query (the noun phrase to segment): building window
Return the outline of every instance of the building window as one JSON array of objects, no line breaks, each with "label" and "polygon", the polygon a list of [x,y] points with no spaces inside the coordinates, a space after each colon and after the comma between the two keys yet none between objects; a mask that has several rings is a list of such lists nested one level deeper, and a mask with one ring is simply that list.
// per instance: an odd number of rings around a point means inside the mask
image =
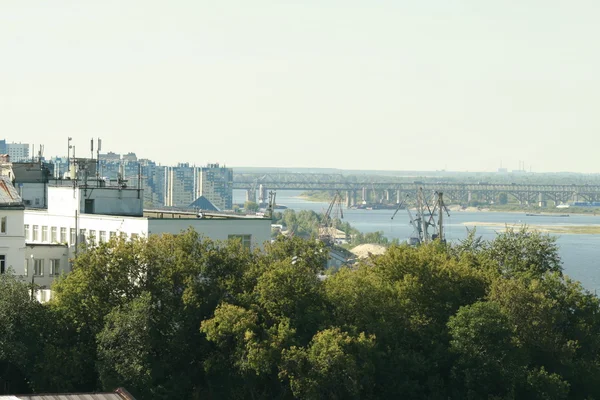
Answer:
[{"label": "building window", "polygon": [[44,274],[44,264],[43,259],[34,259],[34,275],[39,276],[43,276]]},{"label": "building window", "polygon": [[57,241],[57,227],[51,227],[51,243],[56,243]]},{"label": "building window", "polygon": [[6,256],[4,255],[0,255],[0,274],[2,274],[6,273]]},{"label": "building window", "polygon": [[67,229],[68,228],[62,227],[60,229],[60,242],[63,243],[67,243]]},{"label": "building window", "polygon": [[47,242],[48,240],[48,227],[46,226],[42,226],[42,236],[41,241],[43,242]]},{"label": "building window", "polygon": [[85,199],[84,204],[84,213],[89,214],[94,214],[94,199]]},{"label": "building window", "polygon": [[60,273],[60,259],[51,259],[50,262],[50,276],[58,276]]},{"label": "building window", "polygon": [[116,232],[112,231],[110,233],[110,239],[112,239],[116,238]]},{"label": "building window", "polygon": [[106,241],[106,231],[99,231],[99,242],[101,243],[105,243]]},{"label": "building window", "polygon": [[89,244],[94,245],[96,244],[96,232],[95,230],[91,230],[90,229],[88,238]]},{"label": "building window", "polygon": [[251,247],[251,239],[252,235],[229,235],[228,238],[230,240],[238,240],[241,242],[242,246],[247,248],[250,249]]},{"label": "building window", "polygon": [[70,245],[75,245],[76,241],[76,229],[74,228],[70,228]]},{"label": "building window", "polygon": [[7,233],[7,218],[8,217],[4,216],[0,218],[0,233],[4,234]]},{"label": "building window", "polygon": [[122,233],[121,231],[119,235],[122,240],[127,240],[127,233],[123,232]]},{"label": "building window", "polygon": [[38,241],[39,237],[38,233],[39,227],[38,225],[33,225],[32,237],[32,241]]},{"label": "building window", "polygon": [[24,227],[24,236],[26,241],[29,241],[29,236],[30,226],[27,224],[25,224]]},{"label": "building window", "polygon": [[131,240],[135,240],[140,236],[136,233],[132,233],[131,236]]}]

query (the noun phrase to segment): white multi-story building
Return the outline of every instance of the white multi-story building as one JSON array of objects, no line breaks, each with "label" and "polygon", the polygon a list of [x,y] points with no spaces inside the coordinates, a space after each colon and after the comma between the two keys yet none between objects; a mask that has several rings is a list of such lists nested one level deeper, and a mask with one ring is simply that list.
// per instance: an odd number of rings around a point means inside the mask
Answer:
[{"label": "white multi-story building", "polygon": [[25,241],[27,248],[25,256],[28,267],[24,274],[29,279],[40,285],[48,287],[56,275],[70,271],[69,259],[75,256],[83,244],[91,246],[118,236],[127,239],[165,233],[177,234],[187,229],[192,228],[207,238],[222,241],[234,238],[239,239],[248,247],[262,247],[263,243],[270,240],[270,219],[257,216],[241,216],[236,214],[216,213],[199,213],[143,209],[143,190],[117,186],[105,186],[103,182],[98,181],[91,184],[80,186],[49,185],[47,191],[47,209],[26,209],[24,213],[24,223]]},{"label": "white multi-story building", "polygon": [[24,206],[19,195],[13,186],[9,178],[5,176],[0,176],[0,273],[6,273],[10,268],[17,274],[21,275],[24,273],[25,247],[25,239],[23,227],[24,221]]}]

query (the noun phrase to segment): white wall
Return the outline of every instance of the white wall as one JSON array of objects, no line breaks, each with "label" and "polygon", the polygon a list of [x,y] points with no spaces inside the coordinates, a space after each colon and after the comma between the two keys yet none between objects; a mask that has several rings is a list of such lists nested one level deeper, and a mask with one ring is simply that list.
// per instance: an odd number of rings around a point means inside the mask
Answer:
[{"label": "white wall", "polygon": [[17,275],[22,275],[24,271],[24,262],[25,258],[24,253],[25,242],[24,237],[23,223],[24,219],[24,210],[20,210],[0,209],[0,217],[7,217],[7,233],[0,233],[0,254],[5,255],[6,265],[7,269],[12,268]]},{"label": "white wall", "polygon": [[46,193],[47,185],[43,183],[37,183],[39,182],[31,183],[25,182],[23,183],[16,183],[15,186],[18,192],[23,200],[24,204],[28,207],[35,207],[42,208],[47,206],[46,202]]},{"label": "white wall", "polygon": [[76,211],[78,211],[79,199],[80,195],[78,190],[72,187],[56,187],[50,186],[48,189],[48,213],[58,215],[63,215],[71,217],[74,217]]},{"label": "white wall", "polygon": [[94,200],[94,214],[129,216],[141,216],[143,213],[143,191],[135,189],[119,189],[115,187],[102,187],[76,188],[65,186],[52,186],[48,188],[48,212],[52,214],[74,216],[76,210],[81,214],[85,213],[85,199]]},{"label": "white wall", "polygon": [[267,219],[196,219],[149,219],[148,224],[149,234],[158,234],[165,233],[178,234],[191,227],[198,232],[211,239],[216,240],[227,240],[230,235],[252,235],[251,241],[252,247],[258,247],[262,248],[265,241],[269,241],[271,232],[271,221]]},{"label": "white wall", "polygon": [[[29,225],[29,237],[25,238],[27,243],[51,243],[51,227],[57,227],[57,242],[60,242],[60,228],[64,227],[67,231],[67,242],[71,248],[75,244],[71,237],[70,229],[76,229],[76,235],[82,230],[86,231],[86,237],[90,236],[91,231],[94,235],[99,240],[100,231],[106,232],[107,241],[110,237],[110,232],[114,232],[119,236],[122,232],[129,238],[131,234],[144,235],[148,235],[148,222],[146,218],[140,217],[123,217],[104,215],[84,214],[80,214],[76,220],[75,215],[56,215],[45,211],[31,210],[26,210],[25,213],[24,223]],[[48,226],[48,240],[45,242],[42,241],[42,226]],[[32,235],[34,225],[38,225],[38,240],[34,242]]]},{"label": "white wall", "polygon": [[[40,286],[42,288],[50,288],[52,283],[57,276],[50,275],[51,269],[51,259],[58,259],[60,264],[59,269],[60,273],[67,273],[71,270],[69,262],[69,248],[65,245],[54,245],[32,244],[31,243],[26,246],[25,253],[25,257],[27,268],[26,274],[22,274],[26,277],[26,282],[32,282],[32,277],[35,284]],[[43,274],[34,276],[34,259],[43,260]]]},{"label": "white wall", "polygon": [[94,199],[94,214],[118,215],[141,216],[143,213],[143,190],[130,189],[120,189],[111,187],[109,188],[96,188],[80,189],[80,199],[79,208],[82,214],[85,209],[85,199]]}]

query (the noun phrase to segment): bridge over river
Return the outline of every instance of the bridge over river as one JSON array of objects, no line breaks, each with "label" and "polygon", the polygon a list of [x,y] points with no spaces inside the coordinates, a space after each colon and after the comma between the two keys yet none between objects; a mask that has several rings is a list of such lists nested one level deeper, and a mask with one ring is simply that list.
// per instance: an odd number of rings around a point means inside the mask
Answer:
[{"label": "bridge over river", "polygon": [[478,182],[470,183],[415,181],[409,181],[405,178],[382,176],[361,177],[357,175],[290,173],[257,174],[253,173],[236,173],[234,176],[233,189],[247,189],[247,199],[255,202],[258,190],[258,201],[265,201],[269,190],[294,190],[315,191],[319,190],[340,191],[345,196],[348,207],[361,201],[372,201],[392,203],[398,203],[407,196],[414,198],[420,186],[425,193],[432,192],[443,192],[447,202],[451,203],[466,204],[473,200],[489,203],[498,202],[501,194],[512,197],[521,204],[536,204],[540,206],[553,205],[578,201],[591,202],[600,201],[600,185],[497,183]]}]

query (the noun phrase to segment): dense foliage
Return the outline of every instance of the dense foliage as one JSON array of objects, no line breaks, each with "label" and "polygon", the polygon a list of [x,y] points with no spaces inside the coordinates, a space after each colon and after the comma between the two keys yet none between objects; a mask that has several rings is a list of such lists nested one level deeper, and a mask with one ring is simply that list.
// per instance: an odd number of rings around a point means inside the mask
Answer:
[{"label": "dense foliage", "polygon": [[391,246],[385,255],[371,258],[353,269],[344,269],[324,280],[320,274],[327,251],[315,241],[280,238],[260,252],[250,252],[237,243],[220,244],[200,238],[193,230],[176,236],[164,235],[129,242],[114,240],[76,258],[73,272],[57,281],[55,299],[44,306],[30,300],[28,285],[8,275],[0,276],[0,392],[49,392],[110,390],[123,385],[139,399],[528,399],[600,399],[600,301],[562,274],[555,241],[549,236],[523,230],[508,230],[491,243],[479,240],[473,231],[465,241],[452,246],[436,244],[418,247]]}]

